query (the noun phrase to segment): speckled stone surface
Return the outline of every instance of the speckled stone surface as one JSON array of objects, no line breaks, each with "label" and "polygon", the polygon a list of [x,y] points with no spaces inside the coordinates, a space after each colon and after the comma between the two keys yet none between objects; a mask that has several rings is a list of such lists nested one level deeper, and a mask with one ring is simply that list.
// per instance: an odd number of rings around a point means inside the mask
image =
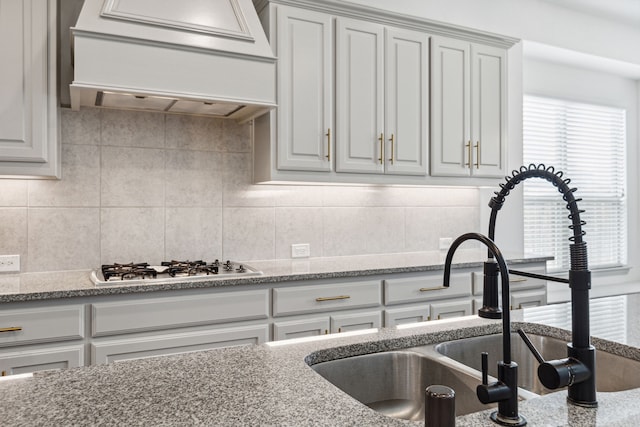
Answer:
[{"label": "speckled stone surface", "polygon": [[[147,284],[120,284],[95,286],[90,279],[90,271],[69,271],[4,275],[0,275],[0,303],[87,296],[127,294],[186,289],[236,286],[336,278],[363,277],[375,275],[442,270],[446,253],[442,251],[421,252],[326,258],[313,258],[305,260],[283,260],[250,262],[251,266],[263,272],[260,276],[226,279],[199,278],[192,281],[173,282],[151,281]],[[486,258],[486,250],[458,250],[455,255],[453,268],[480,267]],[[531,262],[545,261],[552,258],[541,256],[526,256],[505,254],[510,265]]]},{"label": "speckled stone surface", "polygon": [[[3,426],[73,425],[110,426],[133,425],[175,426],[186,425],[239,426],[420,426],[424,423],[392,419],[373,411],[334,387],[313,371],[308,364],[355,355],[417,346],[455,339],[499,332],[501,323],[470,316],[460,320],[435,321],[403,329],[385,329],[352,336],[331,336],[300,343],[279,343],[275,345],[245,346],[171,356],[119,362],[106,365],[38,373],[31,378],[0,382],[0,417]],[[640,389],[613,393],[598,393],[598,409],[589,409],[568,405],[563,391],[520,402],[520,413],[527,418],[531,426],[636,426],[640,417]],[[593,339],[597,348],[640,360],[640,350],[603,340]],[[541,325],[514,322],[513,329],[521,327],[528,332],[568,339],[569,332]],[[496,426],[487,418],[491,410],[457,417],[457,426]]]}]

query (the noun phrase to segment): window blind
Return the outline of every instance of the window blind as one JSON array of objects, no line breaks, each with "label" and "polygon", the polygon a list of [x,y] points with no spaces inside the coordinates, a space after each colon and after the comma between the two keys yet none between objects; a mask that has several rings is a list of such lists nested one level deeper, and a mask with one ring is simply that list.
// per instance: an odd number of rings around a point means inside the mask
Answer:
[{"label": "window blind", "polygon": [[[584,199],[577,204],[585,212],[580,216],[587,224],[582,228],[586,233],[584,240],[587,244],[590,269],[620,266],[627,263],[627,212],[625,160],[626,146],[626,113],[624,109],[525,95],[523,102],[523,158],[525,163],[543,163],[565,173],[566,178],[571,178],[570,188],[577,187],[575,197]],[[571,235],[566,205],[557,189],[543,179],[531,179],[524,182],[524,245],[527,252],[542,254],[551,254],[556,258],[547,265],[550,272],[566,271],[570,268],[569,239]]]},{"label": "window blind", "polygon": [[[590,335],[623,343],[627,343],[627,295],[592,299],[590,301]],[[571,302],[568,303],[556,304],[538,307],[526,308],[523,313],[523,320],[527,322],[538,323],[565,329],[572,330],[571,311]]]}]

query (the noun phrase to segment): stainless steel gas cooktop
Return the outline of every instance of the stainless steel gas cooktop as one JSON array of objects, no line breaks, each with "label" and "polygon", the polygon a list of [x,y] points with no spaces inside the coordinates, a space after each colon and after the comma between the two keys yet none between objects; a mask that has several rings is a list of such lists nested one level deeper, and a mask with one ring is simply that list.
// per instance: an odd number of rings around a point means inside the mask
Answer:
[{"label": "stainless steel gas cooktop", "polygon": [[201,260],[195,261],[163,261],[159,266],[146,263],[133,263],[104,265],[99,269],[92,271],[91,278],[95,285],[136,284],[164,281],[168,282],[225,279],[237,277],[254,276],[261,275],[261,272],[245,264],[230,261],[221,262],[217,260],[209,263]]}]

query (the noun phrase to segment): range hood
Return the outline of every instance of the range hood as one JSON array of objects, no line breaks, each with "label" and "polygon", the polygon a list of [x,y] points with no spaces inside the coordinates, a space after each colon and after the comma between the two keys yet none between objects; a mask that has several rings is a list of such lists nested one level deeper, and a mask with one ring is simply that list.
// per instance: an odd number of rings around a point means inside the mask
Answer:
[{"label": "range hood", "polygon": [[71,108],[77,110],[82,106],[161,111],[174,113],[206,115],[247,121],[268,111],[276,105],[275,84],[276,61],[251,0],[85,0],[76,24],[71,28],[73,56],[73,80],[70,86]]}]

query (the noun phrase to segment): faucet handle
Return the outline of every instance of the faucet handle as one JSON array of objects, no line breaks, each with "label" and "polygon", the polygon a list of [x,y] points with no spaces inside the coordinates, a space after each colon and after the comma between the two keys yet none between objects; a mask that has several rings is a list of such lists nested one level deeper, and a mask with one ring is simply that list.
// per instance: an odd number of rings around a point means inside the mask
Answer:
[{"label": "faucet handle", "polygon": [[557,360],[545,361],[543,357],[535,347],[523,330],[519,328],[518,333],[534,356],[539,363],[538,374],[541,383],[548,389],[555,389],[575,384],[587,380],[592,374],[588,367],[580,361],[572,357]]},{"label": "faucet handle", "polygon": [[486,352],[482,352],[481,355],[481,364],[482,380],[482,384],[484,385],[488,385],[488,353]]}]

